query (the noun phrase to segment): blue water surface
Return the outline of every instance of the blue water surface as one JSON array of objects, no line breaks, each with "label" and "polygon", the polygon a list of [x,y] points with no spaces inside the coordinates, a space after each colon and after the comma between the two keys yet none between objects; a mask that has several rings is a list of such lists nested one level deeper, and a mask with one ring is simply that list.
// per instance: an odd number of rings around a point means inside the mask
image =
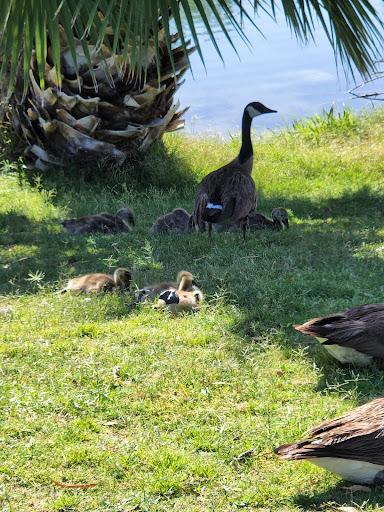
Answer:
[{"label": "blue water surface", "polygon": [[337,110],[342,110],[344,104],[358,110],[378,105],[368,100],[354,99],[348,91],[357,84],[362,82],[362,78],[357,74],[355,83],[350,73],[346,75],[341,65],[337,66],[331,46],[320,26],[316,31],[316,43],[312,42],[304,46],[299,43],[286,25],[283,15],[279,13],[277,24],[265,14],[255,18],[256,23],[262,31],[263,35],[253,28],[250,22],[245,20],[244,29],[254,48],[250,51],[235,32],[231,31],[239,56],[235,53],[223,34],[217,31],[217,39],[225,61],[224,66],[212,45],[201,24],[199,25],[200,43],[202,47],[206,66],[205,70],[196,51],[191,57],[193,76],[190,70],[185,75],[185,81],[176,95],[183,107],[190,105],[189,111],[183,116],[186,121],[185,129],[194,134],[210,131],[224,135],[235,132],[239,129],[244,106],[251,101],[260,101],[270,108],[277,110],[278,114],[264,115],[255,119],[253,125],[257,130],[276,129],[292,124],[292,120],[329,110],[334,105]]}]

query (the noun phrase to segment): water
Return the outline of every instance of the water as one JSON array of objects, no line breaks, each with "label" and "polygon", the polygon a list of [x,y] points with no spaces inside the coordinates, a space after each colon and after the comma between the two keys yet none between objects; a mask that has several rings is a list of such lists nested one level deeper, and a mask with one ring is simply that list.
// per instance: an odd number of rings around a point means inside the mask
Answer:
[{"label": "water", "polygon": [[[316,44],[312,42],[305,46],[300,45],[287,26],[280,13],[277,24],[266,15],[254,20],[261,29],[265,38],[246,21],[245,31],[253,46],[252,54],[233,30],[231,33],[241,60],[237,56],[223,35],[218,34],[217,39],[225,61],[225,68],[201,25],[198,34],[202,34],[200,41],[207,68],[207,74],[196,51],[191,57],[193,76],[189,70],[185,76],[186,80],[176,95],[183,107],[190,105],[189,111],[183,116],[186,121],[186,130],[195,134],[210,131],[224,135],[239,130],[243,109],[249,101],[260,101],[279,113],[257,117],[253,123],[253,127],[259,130],[280,128],[291,124],[295,118],[307,117],[330,109],[334,103],[336,110],[341,110],[345,104],[358,111],[364,107],[373,107],[371,101],[352,98],[348,91],[355,83],[350,75],[346,76],[341,66],[337,68],[332,48],[320,27],[316,33]],[[357,84],[362,81],[357,76]]]}]

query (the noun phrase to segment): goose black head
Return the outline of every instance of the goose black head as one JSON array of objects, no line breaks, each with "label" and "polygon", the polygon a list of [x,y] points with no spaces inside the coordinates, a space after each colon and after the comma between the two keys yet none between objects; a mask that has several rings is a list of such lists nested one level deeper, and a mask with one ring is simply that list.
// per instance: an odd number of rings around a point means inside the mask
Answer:
[{"label": "goose black head", "polygon": [[248,114],[251,118],[252,119],[257,116],[264,114],[271,113],[275,113],[278,111],[270,109],[259,102],[252,102],[247,105],[245,109]]},{"label": "goose black head", "polygon": [[171,290],[167,290],[159,295],[159,300],[163,300],[164,301],[166,305],[174,304],[178,304],[179,302],[179,298],[178,294],[174,291]]}]

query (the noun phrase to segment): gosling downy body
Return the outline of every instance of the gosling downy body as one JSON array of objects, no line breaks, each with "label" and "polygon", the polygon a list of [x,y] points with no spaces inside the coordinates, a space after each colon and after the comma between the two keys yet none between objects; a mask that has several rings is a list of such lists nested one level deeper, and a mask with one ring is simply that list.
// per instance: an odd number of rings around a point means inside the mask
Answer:
[{"label": "gosling downy body", "polygon": [[135,226],[135,217],[132,209],[128,207],[119,209],[115,216],[109,214],[105,212],[99,214],[73,219],[65,220],[61,222],[63,226],[69,233],[78,234],[86,233],[107,232],[117,233],[118,232],[125,232],[129,233],[132,229],[126,224],[125,220]]},{"label": "gosling downy body", "polygon": [[[182,281],[183,277],[191,278],[191,288],[185,290],[187,291],[194,290],[199,291],[199,286],[193,278],[191,273],[183,270],[178,273],[176,282],[173,281],[156,283],[154,284],[148,285],[135,292],[136,298],[135,303],[144,302],[148,301],[148,300],[152,301],[161,294],[166,291],[174,291],[178,290]],[[187,282],[190,283],[189,279]]]},{"label": "gosling downy body", "polygon": [[274,450],[283,460],[309,459],[308,461],[337,474],[346,480],[362,484],[384,485],[384,398],[378,398],[337,418],[326,421],[310,429],[306,439],[280,446]]},{"label": "gosling downy body", "polygon": [[180,234],[184,234],[189,233],[193,231],[191,224],[191,216],[185,209],[181,208],[176,208],[171,212],[159,217],[152,226],[149,231],[150,234],[165,234],[170,232],[174,232]]},{"label": "gosling downy body", "polygon": [[292,325],[296,330],[315,337],[330,354],[341,362],[364,366],[371,364],[375,359],[382,364],[384,359],[384,303],[372,303],[353,307],[347,310],[310,320],[302,325]]},{"label": "gosling downy body", "polygon": [[253,152],[250,129],[253,118],[263,114],[276,112],[257,102],[252,102],[245,107],[242,120],[242,145],[239,155],[228,164],[208,174],[199,184],[195,201],[193,217],[194,223],[201,232],[205,231],[204,221],[208,223],[208,234],[211,238],[212,224],[232,224],[240,221],[242,226],[244,243],[249,216],[256,210],[257,202],[257,197],[255,184],[251,176],[253,165]]},{"label": "gosling downy body", "polygon": [[115,271],[113,276],[102,273],[95,273],[89,274],[75,278],[69,280],[65,288],[56,292],[57,294],[69,291],[76,292],[83,292],[87,293],[92,292],[114,292],[119,291],[123,292],[129,290],[131,281],[131,274],[127,268],[117,268]]},{"label": "gosling downy body", "polygon": [[165,291],[159,295],[158,303],[153,308],[166,308],[173,314],[192,311],[198,308],[204,298],[202,292],[199,290],[193,290],[193,280],[191,275],[183,275],[179,286],[177,290],[169,290]]},{"label": "gosling downy body", "polygon": [[[255,212],[249,216],[248,223],[250,231],[257,230],[267,229],[277,231],[281,231],[289,228],[288,211],[281,207],[273,209],[271,213],[272,220],[268,218],[262,214]],[[234,231],[242,228],[242,221],[237,221],[237,222],[227,226],[225,225],[219,225],[217,224],[213,226],[213,229],[217,231]]]}]

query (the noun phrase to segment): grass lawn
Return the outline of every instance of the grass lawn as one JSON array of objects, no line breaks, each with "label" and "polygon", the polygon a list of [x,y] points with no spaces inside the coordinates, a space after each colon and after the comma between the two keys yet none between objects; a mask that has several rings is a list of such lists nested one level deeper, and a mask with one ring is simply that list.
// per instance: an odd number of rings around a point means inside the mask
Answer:
[{"label": "grass lawn", "polygon": [[[281,462],[271,453],[274,447],[301,437],[309,427],[384,394],[384,373],[375,366],[365,369],[339,365],[311,338],[294,331],[291,324],[363,303],[384,301],[384,110],[356,118],[349,111],[338,117],[327,116],[299,123],[291,130],[254,138],[254,177],[259,195],[258,211],[269,214],[273,207],[282,206],[290,211],[290,229],[282,232],[261,231],[248,234],[245,246],[240,233],[213,233],[211,244],[206,234],[152,236],[147,232],[156,218],[178,206],[192,211],[197,183],[204,175],[229,161],[239,151],[239,136],[228,141],[172,135],[134,167],[96,166],[92,169],[52,169],[39,176],[7,160],[8,140],[3,140],[0,183],[0,511],[205,511],[253,510],[290,512],[336,510],[340,507],[353,507],[357,510],[383,510],[383,489],[361,490],[308,462]],[[181,268],[192,272],[207,297],[199,313],[174,318],[147,305],[127,310],[131,295],[54,295],[68,278],[91,272],[112,272],[118,265],[132,269],[134,287],[174,277]],[[60,219],[107,211],[114,213],[126,203],[134,208],[138,222],[131,234],[70,235],[61,230]],[[89,488],[64,488],[51,480],[67,485],[98,484]]]}]

